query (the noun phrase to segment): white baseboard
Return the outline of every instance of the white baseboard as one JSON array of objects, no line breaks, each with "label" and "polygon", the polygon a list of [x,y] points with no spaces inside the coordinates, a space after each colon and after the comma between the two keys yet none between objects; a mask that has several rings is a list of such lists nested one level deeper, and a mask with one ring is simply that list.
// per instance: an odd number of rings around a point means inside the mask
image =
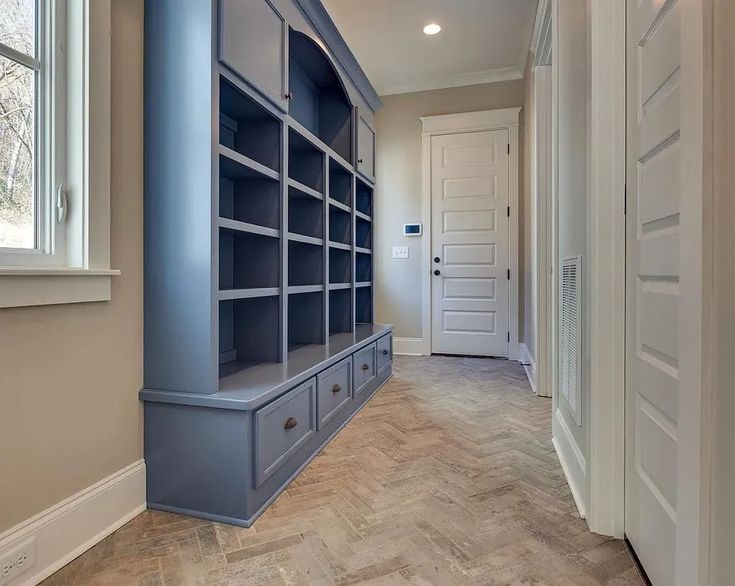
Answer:
[{"label": "white baseboard", "polygon": [[524,342],[519,344],[520,361],[523,366],[528,378],[531,387],[535,394],[538,394],[536,379],[536,364],[534,359]]},{"label": "white baseboard", "polygon": [[424,348],[424,342],[423,338],[409,338],[393,337],[393,346],[394,354],[401,355],[411,355],[418,356],[427,354]]},{"label": "white baseboard", "polygon": [[17,576],[8,586],[31,586],[39,583],[86,551],[146,509],[145,462],[141,459],[31,518],[0,534],[0,553],[35,537],[35,564],[25,572]]},{"label": "white baseboard", "polygon": [[586,460],[570,431],[561,413],[557,409],[554,414],[553,421],[553,436],[552,441],[580,516],[585,520],[587,508],[584,496],[586,483]]}]

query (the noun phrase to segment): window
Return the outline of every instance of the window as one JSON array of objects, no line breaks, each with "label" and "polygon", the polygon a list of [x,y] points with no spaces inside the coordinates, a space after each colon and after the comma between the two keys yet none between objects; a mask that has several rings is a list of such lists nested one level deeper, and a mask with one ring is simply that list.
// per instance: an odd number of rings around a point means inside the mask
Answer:
[{"label": "window", "polygon": [[118,274],[109,267],[110,0],[0,0],[0,307],[109,299],[110,276]]},{"label": "window", "polygon": [[0,14],[0,237],[1,265],[61,266],[65,261],[64,239],[66,218],[62,150],[53,148],[55,140],[64,141],[60,97],[63,92],[64,68],[60,58],[65,43],[54,44],[55,39],[62,39],[64,34],[63,2],[32,0],[0,0],[2,7]]}]

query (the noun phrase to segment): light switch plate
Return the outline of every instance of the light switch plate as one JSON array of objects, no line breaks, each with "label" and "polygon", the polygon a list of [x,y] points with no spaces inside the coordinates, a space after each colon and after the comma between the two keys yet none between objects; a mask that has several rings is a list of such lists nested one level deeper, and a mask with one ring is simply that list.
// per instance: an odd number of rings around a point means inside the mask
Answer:
[{"label": "light switch plate", "polygon": [[409,259],[409,246],[393,246],[392,249],[392,259]]}]

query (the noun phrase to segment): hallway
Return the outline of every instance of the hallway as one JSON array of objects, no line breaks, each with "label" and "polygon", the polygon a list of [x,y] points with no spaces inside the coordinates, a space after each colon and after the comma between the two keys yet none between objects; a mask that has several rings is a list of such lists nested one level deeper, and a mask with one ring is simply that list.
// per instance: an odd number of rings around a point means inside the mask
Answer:
[{"label": "hallway", "polygon": [[623,543],[590,533],[585,522],[579,518],[550,440],[551,401],[533,396],[521,366],[513,362],[465,358],[396,356],[394,377],[271,506],[249,530],[148,510],[49,579],[46,585],[299,584],[546,584],[551,585],[642,584]]}]

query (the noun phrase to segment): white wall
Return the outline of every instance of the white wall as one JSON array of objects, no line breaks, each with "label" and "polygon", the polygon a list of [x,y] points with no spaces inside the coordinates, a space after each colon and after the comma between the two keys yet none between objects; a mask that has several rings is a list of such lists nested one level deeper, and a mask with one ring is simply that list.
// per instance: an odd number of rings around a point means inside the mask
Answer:
[{"label": "white wall", "polygon": [[589,0],[554,0],[554,45],[553,68],[556,81],[558,109],[556,115],[558,230],[558,258],[554,266],[559,267],[563,259],[582,256],[582,379],[579,391],[582,408],[581,424],[577,423],[574,411],[561,393],[555,398],[554,439],[572,489],[581,509],[586,512],[589,492],[588,466],[589,456],[588,422],[590,402],[589,379],[589,326],[585,265],[588,261],[588,223],[587,219],[588,181],[588,152],[590,79],[589,74]]},{"label": "white wall", "polygon": [[[421,272],[420,256],[421,242],[419,238],[402,236],[403,223],[421,221],[421,116],[426,116],[497,109],[522,106],[524,101],[524,81],[513,81],[382,97],[385,107],[377,113],[377,167],[375,257],[376,289],[376,321],[395,324],[395,338],[422,338]],[[409,246],[409,260],[395,260],[390,257],[392,246]]]},{"label": "white wall", "polygon": [[735,576],[735,505],[733,498],[735,491],[735,387],[733,381],[733,358],[735,354],[735,267],[732,260],[735,249],[735,198],[732,193],[735,182],[735,110],[735,70],[732,65],[735,54],[735,38],[732,33],[735,23],[735,4],[730,0],[715,0],[715,41],[714,45],[715,109],[715,207],[714,260],[715,292],[713,314],[713,323],[715,328],[714,347],[714,400],[713,404],[714,424],[713,436],[714,442],[712,487],[711,585],[730,584]]}]

